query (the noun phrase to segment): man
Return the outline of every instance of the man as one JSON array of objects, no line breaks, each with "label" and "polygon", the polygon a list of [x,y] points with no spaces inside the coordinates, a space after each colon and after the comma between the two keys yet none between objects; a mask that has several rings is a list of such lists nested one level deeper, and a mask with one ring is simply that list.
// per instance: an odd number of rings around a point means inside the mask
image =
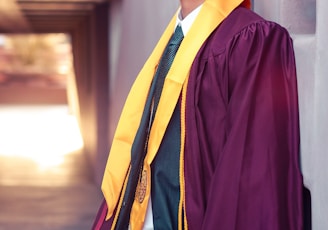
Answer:
[{"label": "man", "polygon": [[[291,230],[302,229],[302,179],[299,167],[299,130],[296,74],[292,41],[285,29],[275,23],[266,21],[248,9],[250,2],[239,0],[180,0],[181,7],[171,21],[159,42],[137,78],[126,101],[115,135],[103,179],[102,190],[105,198],[92,229],[179,229],[268,230]],[[167,51],[164,51],[173,32],[179,30],[181,25],[183,37],[173,62],[167,73],[161,67]],[[165,72],[164,85],[157,87],[161,72]],[[156,88],[160,88],[159,103],[156,98]]]}]

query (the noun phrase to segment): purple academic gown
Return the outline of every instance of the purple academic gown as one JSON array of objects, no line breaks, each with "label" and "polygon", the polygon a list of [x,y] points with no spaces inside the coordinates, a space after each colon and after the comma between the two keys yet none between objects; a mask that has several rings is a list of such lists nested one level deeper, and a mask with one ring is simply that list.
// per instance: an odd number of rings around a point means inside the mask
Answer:
[{"label": "purple academic gown", "polygon": [[[303,230],[302,177],[300,172],[299,151],[299,126],[296,72],[292,41],[287,31],[275,23],[266,21],[251,11],[239,6],[223,21],[202,46],[192,65],[187,90],[186,109],[185,176],[185,211],[189,230]],[[94,226],[101,226],[105,229],[109,229],[112,219],[101,224],[106,208],[104,203],[99,212]]]},{"label": "purple academic gown", "polygon": [[296,71],[292,41],[287,31],[275,23],[266,21],[247,9],[240,7],[233,11],[211,35],[198,53],[192,66],[187,90],[186,109],[185,183],[185,209],[189,229],[196,230],[297,230],[303,229],[302,178],[300,171],[299,152],[299,125]]}]

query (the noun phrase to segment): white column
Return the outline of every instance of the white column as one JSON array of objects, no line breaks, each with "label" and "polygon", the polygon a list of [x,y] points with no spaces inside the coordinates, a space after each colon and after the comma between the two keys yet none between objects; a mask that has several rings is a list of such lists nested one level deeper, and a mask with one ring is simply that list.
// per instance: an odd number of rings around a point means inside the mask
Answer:
[{"label": "white column", "polygon": [[327,44],[328,38],[328,28],[327,24],[328,16],[328,0],[317,0],[317,17],[316,38],[317,42],[316,53],[315,77],[314,102],[314,115],[313,138],[313,169],[314,167],[313,181],[312,202],[313,230],[326,230],[328,227],[328,169],[327,165],[328,163],[328,85],[328,48]]}]

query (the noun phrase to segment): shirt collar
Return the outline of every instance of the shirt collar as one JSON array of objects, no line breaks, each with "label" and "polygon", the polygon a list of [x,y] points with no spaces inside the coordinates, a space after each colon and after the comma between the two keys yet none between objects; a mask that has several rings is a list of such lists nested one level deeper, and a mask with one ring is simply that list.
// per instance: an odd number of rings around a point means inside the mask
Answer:
[{"label": "shirt collar", "polygon": [[202,6],[203,5],[200,5],[190,13],[184,18],[182,20],[181,10],[177,17],[176,22],[176,26],[179,25],[182,27],[182,30],[185,37],[191,27],[194,21],[199,13]]}]

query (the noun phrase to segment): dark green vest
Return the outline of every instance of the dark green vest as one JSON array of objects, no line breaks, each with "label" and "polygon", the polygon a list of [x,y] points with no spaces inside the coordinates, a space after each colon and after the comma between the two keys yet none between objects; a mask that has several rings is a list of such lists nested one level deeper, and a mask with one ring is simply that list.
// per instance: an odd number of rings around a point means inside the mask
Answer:
[{"label": "dark green vest", "polygon": [[180,117],[180,104],[179,102],[175,109],[164,136],[158,152],[151,165],[152,176],[151,193],[153,215],[154,229],[157,230],[171,230],[178,229],[178,209],[180,197],[179,165],[180,163],[181,124]]}]

